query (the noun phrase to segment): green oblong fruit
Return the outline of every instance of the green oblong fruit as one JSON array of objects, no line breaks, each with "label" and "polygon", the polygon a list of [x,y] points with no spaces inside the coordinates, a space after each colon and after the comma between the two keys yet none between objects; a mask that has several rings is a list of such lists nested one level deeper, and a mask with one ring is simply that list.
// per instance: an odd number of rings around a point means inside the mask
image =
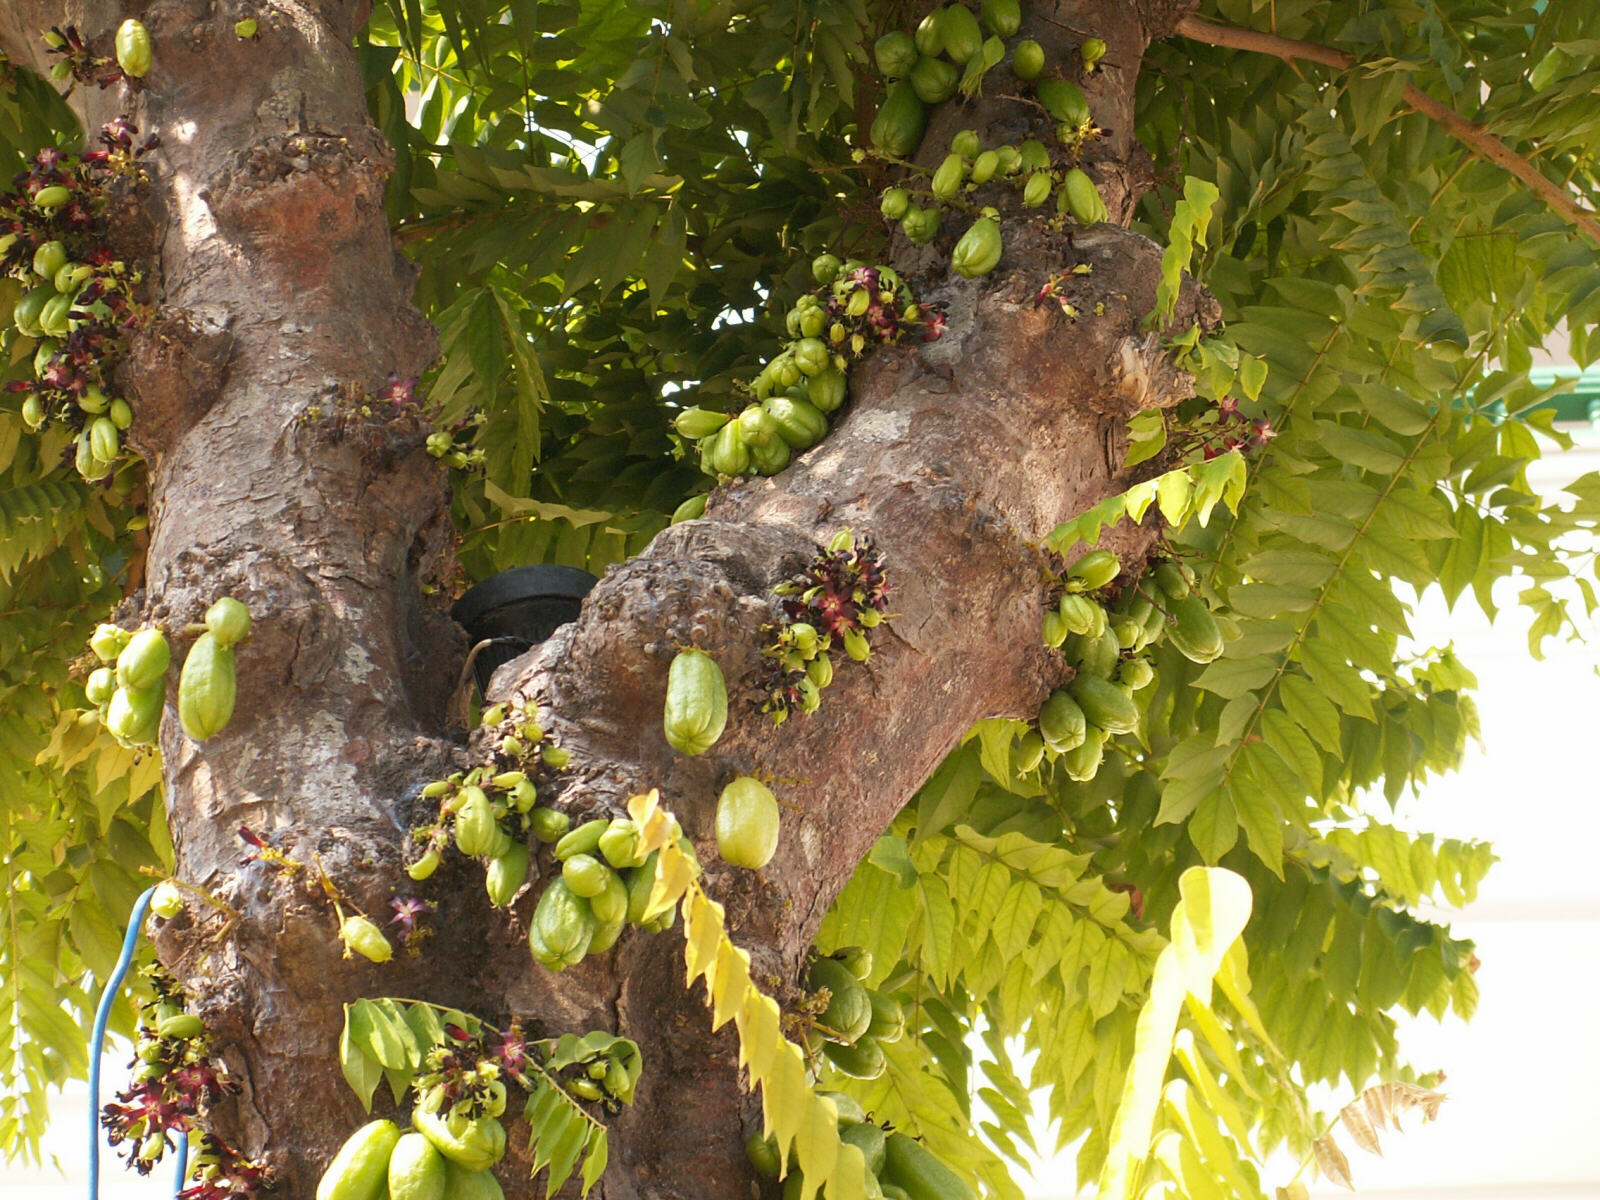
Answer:
[{"label": "green oblong fruit", "polygon": [[663,719],[664,732],[668,743],[684,754],[695,756],[703,753],[716,743],[726,725],[728,706],[728,696],[721,669],[710,655],[695,648],[678,652],[669,669]]},{"label": "green oblong fruit", "polygon": [[178,695],[178,712],[182,728],[194,741],[205,741],[225,728],[233,714],[237,695],[237,682],[234,651],[209,632],[199,636],[189,651],[180,675]]},{"label": "green oblong fruit", "polygon": [[923,104],[908,80],[901,80],[891,85],[869,131],[869,140],[874,147],[886,153],[900,157],[908,157],[916,151],[926,127],[926,114]]},{"label": "green oblong fruit", "polygon": [[864,1034],[854,1044],[844,1045],[830,1041],[823,1044],[823,1053],[838,1070],[854,1078],[865,1080],[876,1079],[884,1073],[887,1063],[883,1050],[874,1038]]},{"label": "green oblong fruit", "polygon": [[530,862],[530,853],[525,843],[513,842],[511,848],[504,854],[490,860],[486,869],[486,889],[491,905],[495,907],[507,907],[528,877]]},{"label": "green oblong fruit", "polygon": [[870,1024],[872,1015],[871,1005],[866,990],[846,966],[833,959],[821,958],[814,963],[808,976],[809,987],[814,991],[826,987],[830,993],[830,1002],[818,1020],[834,1038],[847,1044],[854,1042],[862,1036]]},{"label": "green oblong fruit", "polygon": [[960,72],[956,67],[940,59],[929,57],[920,58],[908,78],[917,99],[926,104],[937,104],[949,99],[953,95],[960,80]]},{"label": "green oblong fruit", "polygon": [[117,675],[119,686],[132,689],[145,689],[153,687],[163,679],[171,661],[170,645],[162,632],[155,628],[146,628],[139,631],[130,638],[117,657]]},{"label": "green oblong fruit", "polygon": [[897,80],[907,75],[915,64],[918,56],[917,46],[912,36],[904,31],[895,31],[885,34],[874,43],[874,60],[879,73],[888,80]]},{"label": "green oblong fruit", "polygon": [[1079,782],[1086,782],[1093,779],[1097,773],[1102,760],[1106,733],[1098,727],[1091,725],[1086,728],[1084,741],[1077,747],[1062,755],[1060,761],[1070,779]]},{"label": "green oblong fruit", "polygon": [[866,1113],[860,1102],[845,1092],[829,1090],[818,1090],[817,1095],[833,1104],[836,1112],[836,1123],[841,1129],[850,1125],[862,1123],[868,1119]]},{"label": "green oblong fruit", "polygon": [[707,437],[721,429],[730,419],[727,414],[697,407],[691,407],[680,412],[674,420],[674,428],[682,436],[693,439],[698,439]]},{"label": "green oblong fruit", "polygon": [[913,37],[913,43],[919,54],[932,57],[941,53],[943,49],[942,23],[944,10],[940,8],[928,13],[919,23]]},{"label": "green oblong fruit", "polygon": [[1069,686],[1069,690],[1090,723],[1114,734],[1132,733],[1138,729],[1139,713],[1128,693],[1118,685],[1098,676],[1085,674],[1077,677]]},{"label": "green oblong fruit", "polygon": [[883,192],[880,204],[880,213],[886,220],[899,221],[904,217],[909,208],[910,198],[906,189],[898,187],[890,187]]},{"label": "green oblong fruit", "polygon": [[45,335],[40,323],[40,317],[46,304],[56,296],[55,291],[48,285],[25,292],[13,306],[12,319],[19,331],[25,336],[39,339]]},{"label": "green oblong fruit", "polygon": [[451,1163],[444,1200],[505,1200],[503,1189],[493,1173],[488,1170],[469,1171]]},{"label": "green oblong fruit", "polygon": [[117,428],[109,418],[103,416],[95,419],[89,426],[90,450],[95,458],[108,463],[116,459],[120,451],[120,442]]},{"label": "green oblong fruit", "polygon": [[702,492],[690,497],[678,506],[671,515],[670,524],[676,524],[701,518],[704,514],[708,500],[709,494]]},{"label": "green oblong fruit", "polygon": [[775,423],[780,437],[795,451],[802,451],[817,443],[827,433],[828,425],[825,415],[810,402],[789,394],[771,396],[761,403]]},{"label": "green oblong fruit", "polygon": [[992,179],[1000,167],[1001,160],[998,150],[987,150],[982,152],[974,159],[970,174],[972,184],[981,185]]},{"label": "green oblong fruit", "polygon": [[1064,195],[1068,210],[1077,222],[1087,225],[1102,222],[1108,219],[1108,211],[1091,178],[1080,168],[1074,168],[1068,171],[1064,179]]},{"label": "green oblong fruit", "polygon": [[596,843],[601,855],[612,868],[619,870],[640,866],[646,857],[641,847],[642,838],[638,823],[628,818],[613,818]]},{"label": "green oblong fruit", "polygon": [[403,1134],[395,1144],[388,1161],[387,1180],[390,1200],[445,1200],[448,1175],[448,1161],[424,1135],[413,1131]]},{"label": "green oblong fruit", "polygon": [[40,209],[46,211],[52,211],[67,203],[71,197],[71,192],[67,187],[59,185],[52,185],[40,189],[33,197],[33,203]]},{"label": "green oblong fruit", "polygon": [[364,1125],[350,1136],[335,1155],[319,1182],[315,1195],[317,1200],[381,1200],[387,1189],[387,1168],[393,1150],[401,1135],[394,1121],[380,1119]]},{"label": "green oblong fruit", "polygon": [[1023,201],[1026,207],[1040,207],[1048,201],[1053,186],[1053,182],[1047,170],[1035,170],[1028,178],[1024,186]]},{"label": "green oblong fruit", "polygon": [[1120,655],[1121,647],[1115,633],[1107,625],[1097,634],[1079,635],[1069,638],[1063,649],[1069,660],[1077,664],[1080,675],[1086,674],[1108,678],[1115,669]]},{"label": "green oblong fruit", "polygon": [[1083,92],[1076,84],[1064,79],[1047,79],[1037,84],[1036,93],[1038,101],[1055,120],[1074,126],[1081,126],[1090,122],[1090,109]]},{"label": "green oblong fruit", "polygon": [[835,368],[830,369],[808,379],[805,384],[807,395],[812,405],[825,414],[835,411],[841,406],[847,394],[847,381],[843,372]]},{"label": "green oblong fruit", "polygon": [[231,597],[223,597],[214,602],[207,610],[204,620],[208,630],[223,646],[231,646],[245,639],[249,634],[251,627],[251,618],[248,608],[241,602]]},{"label": "green oblong fruit", "polygon": [[542,942],[552,953],[567,961],[568,965],[579,961],[587,951],[593,937],[597,923],[587,901],[573,893],[563,879],[559,878],[552,881],[541,897],[534,914],[533,925],[538,931]]},{"label": "green oblong fruit", "polygon": [[32,268],[35,274],[47,280],[52,280],[69,261],[65,247],[58,239],[41,243],[34,253],[32,260]]},{"label": "green oblong fruit", "polygon": [[842,1126],[839,1133],[840,1141],[856,1146],[866,1159],[868,1170],[874,1175],[881,1173],[885,1164],[885,1135],[882,1127],[870,1122],[863,1121]]},{"label": "green oblong fruit", "polygon": [[1037,769],[1043,757],[1046,747],[1042,736],[1038,731],[1030,729],[1019,739],[1014,752],[1014,766],[1019,774],[1028,774]]},{"label": "green oblong fruit", "polygon": [[961,3],[951,3],[941,10],[940,25],[943,52],[959,66],[964,66],[981,51],[984,39],[977,17]]},{"label": "green oblong fruit", "polygon": [[601,817],[589,821],[567,832],[556,841],[553,853],[555,858],[562,861],[579,854],[590,855],[598,848],[601,840],[609,829],[611,823],[609,819]]},{"label": "green oblong fruit", "polygon": [[105,719],[106,728],[115,736],[124,742],[133,745],[146,745],[154,742],[159,732],[159,724],[164,702],[164,688],[132,689],[118,686],[108,703]]},{"label": "green oblong fruit", "polygon": [[457,850],[469,857],[479,857],[490,854],[495,845],[498,826],[486,793],[479,787],[469,785],[462,789],[460,803],[455,812],[454,831]]},{"label": "green oblong fruit", "polygon": [[629,923],[639,924],[642,920],[653,886],[658,856],[658,852],[652,851],[641,866],[632,872],[627,882],[628,892],[626,919]]},{"label": "green oblong fruit", "polygon": [[776,1179],[782,1170],[784,1162],[778,1152],[775,1140],[765,1136],[758,1132],[751,1135],[745,1143],[746,1154],[754,1170],[764,1178]]},{"label": "green oblong fruit", "polygon": [[490,1117],[467,1118],[455,1113],[444,1115],[418,1107],[412,1111],[412,1122],[416,1129],[450,1162],[471,1172],[485,1172],[503,1157],[506,1147],[506,1132],[498,1119]]},{"label": "green oblong fruit", "polygon": [[903,1189],[913,1200],[977,1200],[970,1188],[934,1155],[917,1141],[899,1131],[886,1136],[883,1180]]},{"label": "green oblong fruit", "polygon": [[982,0],[980,11],[982,22],[992,33],[1002,38],[1009,38],[1018,32],[1021,22],[1021,13],[1019,0]]},{"label": "green oblong fruit", "polygon": [[1188,595],[1171,601],[1172,622],[1168,627],[1168,636],[1173,645],[1191,661],[1202,664],[1212,662],[1222,654],[1224,645],[1219,626],[1202,598],[1192,592]]},{"label": "green oblong fruit", "polygon": [[948,154],[934,174],[930,184],[930,189],[935,196],[942,200],[950,200],[959,194],[966,171],[965,161],[961,153],[954,151]]},{"label": "green oblong fruit", "polygon": [[756,472],[765,476],[775,475],[789,465],[793,452],[789,443],[780,436],[774,436],[766,445],[751,447],[751,463]]},{"label": "green oblong fruit", "polygon": [[745,474],[750,468],[750,450],[743,438],[738,421],[731,420],[718,431],[700,443],[703,463],[714,474],[735,476]]},{"label": "green oblong fruit", "polygon": [[1121,570],[1120,562],[1115,553],[1109,550],[1099,549],[1089,551],[1076,560],[1068,569],[1069,578],[1079,580],[1090,590],[1101,588],[1113,581]]},{"label": "green oblong fruit", "polygon": [[1084,738],[1087,721],[1082,710],[1070,693],[1063,689],[1058,689],[1046,700],[1039,713],[1039,732],[1046,746],[1058,753],[1069,751],[1080,745]]},{"label": "green oblong fruit", "polygon": [[777,799],[766,786],[754,778],[740,776],[729,783],[719,795],[715,819],[715,833],[719,854],[732,865],[755,869],[765,867],[775,853],[780,833],[780,817]]},{"label": "green oblong fruit", "polygon": [[892,997],[869,989],[868,996],[872,1014],[866,1034],[881,1043],[890,1044],[899,1040],[904,1035],[905,1017],[901,1005]]},{"label": "green oblong fruit", "polygon": [[615,873],[601,861],[586,853],[570,856],[562,863],[562,878],[575,895],[587,899],[600,895],[606,889],[608,878],[615,878]]},{"label": "green oblong fruit", "polygon": [[116,686],[114,671],[108,667],[101,667],[91,672],[85,684],[85,693],[89,702],[98,707],[107,704],[114,693]]},{"label": "green oblong fruit", "polygon": [[137,20],[130,18],[121,23],[115,37],[115,50],[118,66],[125,75],[135,78],[141,77],[147,73],[152,63],[153,54],[149,33],[145,26]]},{"label": "green oblong fruit", "polygon": [[628,886],[620,875],[613,871],[608,874],[604,889],[598,894],[590,898],[590,906],[599,926],[603,927],[626,922],[629,898]]},{"label": "green oblong fruit", "polygon": [[990,217],[980,217],[963,235],[952,251],[951,265],[956,272],[966,278],[976,278],[993,269],[999,262],[1003,250],[999,222]]},{"label": "green oblong fruit", "polygon": [[1154,582],[1157,588],[1172,601],[1182,599],[1190,595],[1191,585],[1188,576],[1178,563],[1168,560],[1156,567],[1153,573]]}]

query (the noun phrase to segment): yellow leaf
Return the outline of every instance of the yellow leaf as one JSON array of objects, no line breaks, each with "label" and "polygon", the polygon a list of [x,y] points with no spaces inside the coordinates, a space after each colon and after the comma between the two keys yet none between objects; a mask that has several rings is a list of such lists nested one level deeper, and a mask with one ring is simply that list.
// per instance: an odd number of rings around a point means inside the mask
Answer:
[{"label": "yellow leaf", "polygon": [[749,973],[749,955],[729,940],[723,939],[718,949],[714,985],[710,988],[713,999],[713,1031],[719,1029],[736,1015],[752,985]]}]

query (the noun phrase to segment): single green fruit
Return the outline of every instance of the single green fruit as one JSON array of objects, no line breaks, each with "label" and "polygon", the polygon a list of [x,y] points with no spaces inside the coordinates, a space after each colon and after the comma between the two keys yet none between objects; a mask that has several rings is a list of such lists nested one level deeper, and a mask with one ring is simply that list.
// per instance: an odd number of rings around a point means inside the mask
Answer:
[{"label": "single green fruit", "polygon": [[58,338],[65,338],[71,331],[71,322],[70,315],[74,298],[68,295],[55,294],[46,302],[39,315],[39,326],[45,335]]},{"label": "single green fruit", "polygon": [[1019,774],[1028,774],[1037,769],[1042,759],[1046,747],[1042,736],[1038,731],[1030,729],[1019,739],[1014,754],[1014,765]]},{"label": "single green fruit", "polygon": [[674,420],[674,428],[680,435],[692,439],[698,439],[710,436],[725,425],[730,418],[727,414],[697,407],[691,407],[680,412]]},{"label": "single green fruit", "polygon": [[947,155],[932,177],[930,189],[936,198],[947,201],[955,198],[959,193],[967,172],[966,161],[961,154],[954,151]]},{"label": "single green fruit", "polygon": [[1125,687],[1132,691],[1138,691],[1149,685],[1155,679],[1155,670],[1146,658],[1130,658],[1122,663],[1118,672],[1118,680]]},{"label": "single green fruit", "polygon": [[642,836],[638,823],[628,818],[613,818],[602,833],[596,845],[608,865],[617,870],[637,867],[643,863],[645,856],[642,846]]},{"label": "single green fruit", "polygon": [[490,854],[495,846],[498,827],[489,799],[480,787],[470,785],[461,789],[460,802],[455,812],[454,831],[457,850],[469,857],[481,857]]},{"label": "single green fruit", "polygon": [[1071,694],[1062,688],[1052,693],[1040,710],[1038,719],[1040,735],[1046,746],[1058,754],[1074,749],[1082,743],[1087,725],[1085,714]]},{"label": "single green fruit", "polygon": [[864,983],[871,975],[874,963],[873,956],[867,948],[859,946],[845,946],[838,949],[829,957],[845,966],[856,978]]},{"label": "single green fruit", "polygon": [[880,205],[880,213],[886,219],[892,221],[899,221],[904,217],[909,207],[909,193],[902,187],[890,187],[883,192]]},{"label": "single green fruit", "polygon": [[20,414],[26,426],[31,430],[36,430],[44,424],[45,418],[45,413],[42,401],[37,394],[30,393],[24,400],[20,410]]},{"label": "single green fruit", "polygon": [[45,305],[58,295],[49,285],[29,290],[18,299],[13,308],[12,319],[19,331],[26,337],[41,338],[45,335],[40,323],[40,317]]},{"label": "single green fruit", "polygon": [[632,872],[627,880],[628,894],[626,920],[633,925],[641,923],[653,888],[658,857],[658,852],[652,851],[643,864]]},{"label": "single green fruit", "polygon": [[401,1133],[393,1121],[377,1120],[361,1127],[342,1145],[320,1180],[315,1194],[316,1200],[380,1200],[386,1195],[388,1162]]},{"label": "single green fruit", "polygon": [[1209,663],[1222,655],[1224,644],[1220,629],[1205,602],[1199,595],[1192,592],[1183,598],[1172,600],[1170,607],[1173,620],[1168,629],[1168,636],[1172,643],[1184,656],[1197,663]]},{"label": "single green fruit", "polygon": [[976,185],[981,185],[993,178],[1000,166],[1000,156],[997,150],[986,150],[979,154],[973,162],[970,175],[971,182]]},{"label": "single green fruit", "polygon": [[199,636],[189,651],[180,675],[178,695],[178,712],[182,728],[194,741],[205,741],[225,728],[233,714],[237,695],[237,682],[234,651],[209,632]]},{"label": "single green fruit", "polygon": [[810,402],[821,412],[825,414],[835,411],[841,406],[847,394],[847,381],[843,372],[835,368],[830,369],[807,379],[805,386]]},{"label": "single green fruit", "polygon": [[1179,600],[1188,596],[1192,588],[1189,579],[1177,562],[1167,561],[1156,567],[1153,573],[1155,586],[1170,600]]},{"label": "single green fruit", "polygon": [[95,458],[108,463],[116,458],[120,450],[119,436],[115,425],[106,417],[98,417],[88,426],[91,452]]},{"label": "single green fruit", "polygon": [[703,517],[710,493],[701,492],[683,501],[673,512],[670,519],[670,524],[677,524]]},{"label": "single green fruit", "polygon": [[1087,73],[1095,70],[1100,60],[1104,58],[1108,50],[1108,45],[1103,39],[1092,37],[1085,40],[1079,47],[1079,54]]},{"label": "single green fruit", "polygon": [[728,709],[728,695],[721,670],[711,656],[700,650],[690,649],[677,653],[669,669],[662,727],[668,742],[680,752],[693,756],[704,753],[717,741],[726,725]]},{"label": "single green fruit", "polygon": [[[52,240],[39,245],[34,254],[32,261],[32,269],[38,276],[51,281],[69,261],[65,246],[58,240]],[[57,291],[64,290],[57,287]]]},{"label": "single green fruit", "polygon": [[827,433],[828,423],[824,414],[807,400],[786,393],[769,397],[761,403],[775,423],[780,436],[794,451],[802,451],[817,443]]},{"label": "single green fruit", "polygon": [[1054,183],[1046,170],[1035,170],[1028,178],[1024,186],[1023,201],[1026,207],[1040,207],[1048,201]]},{"label": "single green fruit", "polygon": [[601,817],[593,819],[563,835],[556,841],[553,853],[556,860],[563,861],[576,855],[591,855],[598,849],[601,839],[609,829],[611,823],[609,819]]},{"label": "single green fruit", "polygon": [[107,414],[119,430],[125,430],[131,426],[133,417],[131,406],[123,398],[118,398],[111,401]]},{"label": "single green fruit", "polygon": [[133,635],[115,624],[101,623],[89,640],[89,647],[102,663],[114,663],[122,651],[129,643]]},{"label": "single green fruit", "polygon": [[757,870],[767,865],[775,853],[780,835],[780,816],[778,802],[772,792],[756,779],[740,776],[723,788],[718,800],[715,821],[715,833],[719,854],[730,864]]},{"label": "single green fruit", "polygon": [[390,1200],[445,1200],[448,1175],[448,1161],[426,1137],[414,1131],[403,1134],[395,1144],[388,1161],[387,1182]]},{"label": "single green fruit", "polygon": [[921,100],[909,81],[901,80],[891,85],[869,130],[869,140],[874,147],[885,153],[904,158],[914,154],[922,138],[926,125],[926,113]]},{"label": "single green fruit", "polygon": [[897,80],[907,75],[915,64],[918,56],[917,46],[911,35],[901,31],[893,31],[882,36],[874,43],[874,60],[879,73],[887,80]]},{"label": "single green fruit", "polygon": [[600,928],[625,923],[627,918],[629,894],[628,888],[622,877],[615,871],[608,871],[603,890],[589,899],[590,907]]},{"label": "single green fruit", "polygon": [[234,645],[248,637],[251,627],[251,618],[248,608],[241,602],[231,597],[223,597],[212,604],[207,610],[204,620],[208,631],[225,647]]},{"label": "single green fruit", "polygon": [[782,1170],[783,1162],[774,1140],[759,1133],[754,1133],[746,1140],[745,1147],[747,1156],[754,1170],[762,1177],[776,1179]]},{"label": "single green fruit", "polygon": [[824,1042],[823,1053],[839,1071],[854,1078],[865,1080],[876,1079],[884,1073],[887,1063],[883,1050],[876,1040],[864,1033],[853,1045],[843,1045],[833,1042]]},{"label": "single green fruit", "polygon": [[952,252],[951,266],[956,272],[966,278],[976,278],[993,269],[1001,259],[1002,247],[999,221],[989,217],[979,217],[957,243]]},{"label": "single green fruit", "polygon": [[914,1200],[977,1200],[970,1188],[935,1156],[920,1143],[903,1133],[895,1132],[886,1137],[884,1180],[901,1188]]},{"label": "single green fruit", "polygon": [[526,844],[514,841],[510,849],[504,854],[490,860],[486,869],[486,889],[491,905],[495,907],[507,907],[529,875],[530,853]]},{"label": "single green fruit", "polygon": [[164,881],[156,887],[151,901],[150,910],[162,919],[172,919],[184,911],[184,904],[181,891],[170,881]]},{"label": "single green fruit", "polygon": [[825,286],[831,284],[837,277],[842,266],[841,260],[837,256],[830,253],[823,253],[815,258],[812,263],[812,274],[817,283]]},{"label": "single green fruit", "polygon": [[89,702],[97,707],[103,706],[109,702],[116,688],[115,673],[111,667],[101,667],[91,672],[85,684],[85,693]]},{"label": "single green fruit", "polygon": [[1090,122],[1090,108],[1082,90],[1076,84],[1064,79],[1048,79],[1037,83],[1036,90],[1038,101],[1055,120],[1074,127],[1082,127]]},{"label": "single green fruit", "polygon": [[541,842],[547,844],[558,842],[570,830],[570,816],[563,811],[548,807],[537,807],[529,815],[530,826],[536,838]]},{"label": "single green fruit", "polygon": [[1134,733],[1139,727],[1139,713],[1128,692],[1118,685],[1096,675],[1080,674],[1069,686],[1069,691],[1082,710],[1088,722],[1114,734]]},{"label": "single green fruit", "polygon": [[976,16],[961,3],[951,3],[941,10],[940,29],[943,52],[959,66],[964,66],[981,51],[984,39]]},{"label": "single green fruit", "polygon": [[940,54],[944,47],[942,29],[942,23],[944,10],[940,8],[928,13],[919,24],[913,36],[914,47],[920,55],[934,57]]},{"label": "single green fruit", "polygon": [[118,66],[126,76],[137,78],[144,76],[152,64],[152,48],[149,34],[142,22],[129,18],[122,23],[115,36],[115,49]]},{"label": "single green fruit", "polygon": [[1080,168],[1074,168],[1068,171],[1064,179],[1064,193],[1068,210],[1078,223],[1088,225],[1108,220],[1108,211],[1091,178]]},{"label": "single green fruit", "polygon": [[384,963],[392,957],[393,948],[380,929],[367,917],[357,914],[343,919],[338,935],[346,948],[345,957],[351,957],[351,950],[375,963]]},{"label": "single green fruit", "polygon": [[743,439],[738,421],[730,421],[715,434],[700,443],[703,462],[713,474],[736,476],[749,471],[750,461],[749,447]]},{"label": "single green fruit", "polygon": [[885,1135],[883,1129],[875,1124],[865,1121],[841,1126],[839,1134],[841,1141],[859,1148],[865,1158],[869,1172],[875,1176],[883,1171],[885,1164]]},{"label": "single green fruit", "polygon": [[1102,549],[1092,550],[1078,558],[1068,569],[1068,577],[1082,582],[1087,589],[1092,590],[1105,586],[1114,580],[1121,570],[1120,562],[1113,551]]},{"label": "single green fruit", "polygon": [[869,989],[868,996],[872,1017],[865,1034],[884,1044],[891,1044],[901,1039],[904,1033],[905,1017],[901,1004],[891,997]]},{"label": "single green fruit", "polygon": [[1002,38],[1008,38],[1016,34],[1021,25],[1021,13],[1019,0],[983,0],[979,10],[983,24],[994,34]]},{"label": "single green fruit", "polygon": [[925,57],[919,60],[908,78],[917,99],[926,104],[937,104],[949,99],[953,95],[960,80],[960,72],[958,68],[941,59]]},{"label": "single green fruit", "polygon": [[1102,760],[1106,733],[1097,726],[1090,725],[1086,728],[1084,742],[1061,756],[1061,764],[1071,779],[1078,782],[1086,782],[1093,779],[1097,773]]},{"label": "single green fruit", "polygon": [[836,1123],[841,1129],[850,1125],[864,1123],[867,1119],[867,1115],[861,1104],[855,1098],[844,1092],[819,1089],[816,1094],[834,1105],[836,1112]]},{"label": "single green fruit", "polygon": [[59,185],[53,185],[40,189],[33,197],[34,205],[45,212],[53,211],[70,201],[71,193],[67,187]]},{"label": "single green fruit", "polygon": [[562,865],[562,878],[574,894],[586,899],[600,895],[606,888],[608,879],[615,877],[615,873],[600,860],[588,854],[576,854],[565,859]]},{"label": "single green fruit", "polygon": [[563,878],[557,878],[550,883],[541,897],[533,918],[533,926],[548,949],[571,965],[581,960],[592,941],[597,924],[592,909],[586,900],[573,894]]},{"label": "single green fruit", "polygon": [[154,687],[163,680],[171,661],[170,647],[163,633],[157,628],[145,628],[134,634],[128,641],[117,657],[117,679],[122,687],[132,689],[146,689]]}]

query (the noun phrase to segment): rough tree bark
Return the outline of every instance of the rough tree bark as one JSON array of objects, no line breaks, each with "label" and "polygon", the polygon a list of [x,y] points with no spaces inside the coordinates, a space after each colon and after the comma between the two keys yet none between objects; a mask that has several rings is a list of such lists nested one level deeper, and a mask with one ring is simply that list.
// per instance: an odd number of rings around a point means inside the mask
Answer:
[{"label": "rough tree bark", "polygon": [[[269,865],[240,865],[239,825],[328,874],[375,913],[396,890],[417,786],[466,760],[443,719],[462,636],[423,602],[421,587],[449,550],[446,484],[412,420],[338,416],[341,398],[427,366],[433,335],[408,302],[408,269],[394,251],[380,201],[390,154],[368,118],[350,42],[366,9],[354,2],[160,0],[148,6],[15,0],[0,17],[0,44],[15,60],[44,68],[40,29],[70,20],[105,54],[123,16],[140,15],[153,33],[156,64],[138,91],[79,92],[74,98],[89,129],[121,111],[161,138],[150,196],[159,320],[138,339],[125,381],[135,405],[134,443],[149,460],[153,523],[146,587],[126,611],[177,629],[222,593],[245,599],[257,623],[239,655],[239,713],[224,734],[197,748],[168,713],[163,730],[166,794],[181,876],[226,899],[240,918],[181,922],[162,939],[161,955],[190,989],[244,1087],[219,1133],[280,1169],[283,1196],[310,1198],[320,1167],[361,1115],[335,1061],[342,1002],[363,994],[428,997],[547,1034],[602,1027],[640,1041],[647,1065],[635,1106],[617,1121],[604,1197],[715,1200],[750,1195],[741,1124],[752,1117],[727,1035],[713,1038],[701,999],[683,989],[680,938],[628,933],[614,951],[557,977],[531,963],[524,944],[529,895],[507,916],[489,914],[474,867],[443,868],[424,892],[440,901],[437,937],[422,957],[375,967],[341,961],[330,911]],[[851,410],[823,443],[778,477],[720,489],[703,520],[674,527],[596,587],[578,621],[496,676],[496,692],[537,699],[574,759],[560,800],[575,817],[619,812],[627,795],[656,786],[695,840],[757,979],[788,996],[821,917],[879,834],[969,726],[987,716],[1031,716],[1068,669],[1039,643],[1044,598],[1037,545],[1051,527],[1134,481],[1121,471],[1126,417],[1192,394],[1141,321],[1152,308],[1160,250],[1114,222],[1071,237],[1047,233],[1010,210],[1000,268],[976,282],[946,275],[951,230],[933,251],[911,251],[893,265],[950,312],[940,341],[879,351],[851,374]],[[878,632],[870,664],[842,667],[819,712],[775,729],[750,701],[774,587],[848,524],[885,552],[895,618]],[[1086,90],[1107,134],[1088,155],[1115,222],[1125,223],[1151,172],[1132,135],[1133,84],[1144,49],[1193,5],[1163,0],[1034,4],[1030,24],[1056,62],[1091,32],[1111,48]],[[721,868],[709,846],[714,796],[728,775],[759,770],[791,780],[779,856],[760,874]],[[711,755],[674,756],[660,731],[665,672],[676,647],[691,643],[716,655],[735,699],[728,731]],[[987,100],[934,113],[922,158],[935,166],[955,129],[976,126],[986,142],[1013,139],[1030,112],[994,73]],[[1051,275],[1086,262],[1093,273],[1072,278],[1076,323],[1034,297]],[[1186,288],[1176,323],[1212,320],[1208,298]],[[1152,529],[1115,533],[1126,561],[1148,553]],[[535,1194],[511,1162],[501,1173],[509,1196]],[[232,23],[249,14],[262,23],[259,41],[239,41]]]}]

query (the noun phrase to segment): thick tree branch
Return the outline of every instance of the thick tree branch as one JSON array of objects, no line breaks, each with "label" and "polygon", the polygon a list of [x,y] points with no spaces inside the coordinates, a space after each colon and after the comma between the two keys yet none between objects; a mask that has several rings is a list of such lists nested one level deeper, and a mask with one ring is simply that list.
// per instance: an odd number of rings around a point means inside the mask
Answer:
[{"label": "thick tree branch", "polygon": [[[1508,171],[1550,206],[1600,245],[1600,221],[1595,213],[1581,206],[1569,192],[1542,174],[1527,158],[1517,153],[1487,129],[1467,119],[1411,84],[1407,84],[1402,94],[1405,103],[1443,127],[1474,154]],[[1274,55],[1286,61],[1313,61],[1344,71],[1360,64],[1352,55],[1331,47],[1282,37],[1264,32],[1215,24],[1191,15],[1177,21],[1175,34],[1208,44]]]}]

